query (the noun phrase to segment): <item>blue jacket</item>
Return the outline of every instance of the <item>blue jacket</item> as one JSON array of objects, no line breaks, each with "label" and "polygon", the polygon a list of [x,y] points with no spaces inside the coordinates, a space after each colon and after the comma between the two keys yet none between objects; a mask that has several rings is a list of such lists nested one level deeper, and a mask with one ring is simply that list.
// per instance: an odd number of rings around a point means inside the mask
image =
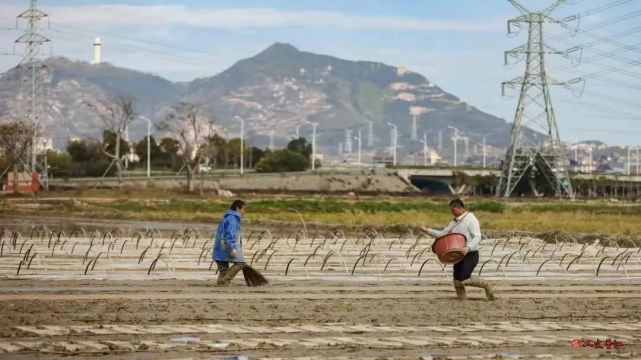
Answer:
[{"label": "blue jacket", "polygon": [[[242,251],[242,243],[239,238],[240,232],[240,227],[241,215],[239,211],[229,210],[224,215],[218,226],[214,243],[213,259],[215,260],[236,263],[246,262]],[[233,248],[236,252],[236,257],[231,258],[229,254]]]}]

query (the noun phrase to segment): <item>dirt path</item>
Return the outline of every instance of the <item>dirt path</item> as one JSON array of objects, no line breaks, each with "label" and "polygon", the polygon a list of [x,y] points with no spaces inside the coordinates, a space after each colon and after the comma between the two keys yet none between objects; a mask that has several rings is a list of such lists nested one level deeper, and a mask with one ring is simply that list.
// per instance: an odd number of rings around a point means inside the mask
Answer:
[{"label": "dirt path", "polygon": [[0,280],[0,352],[3,359],[43,358],[56,354],[108,358],[155,358],[161,354],[166,359],[197,358],[238,354],[253,358],[268,357],[366,358],[387,357],[416,358],[429,355],[444,354],[465,359],[474,356],[518,355],[526,358],[548,354],[554,358],[571,358],[582,359],[606,354],[615,350],[570,347],[570,340],[581,337],[598,339],[617,338],[624,345],[615,351],[619,358],[637,358],[641,352],[641,292],[636,285],[571,284],[567,286],[505,283],[497,287],[502,299],[494,302],[485,301],[480,292],[470,291],[471,300],[463,303],[455,301],[449,285],[417,283],[400,285],[360,283],[341,284],[332,282],[278,283],[265,288],[249,289],[238,283],[233,288],[214,288],[208,280],[183,282],[172,280],[119,282],[113,281],[74,281]]}]

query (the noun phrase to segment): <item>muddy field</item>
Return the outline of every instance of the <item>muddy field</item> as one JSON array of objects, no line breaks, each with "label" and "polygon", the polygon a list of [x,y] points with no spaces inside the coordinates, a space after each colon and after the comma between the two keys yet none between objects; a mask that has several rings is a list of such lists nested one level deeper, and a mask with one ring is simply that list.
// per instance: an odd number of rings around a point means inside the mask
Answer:
[{"label": "muddy field", "polygon": [[641,358],[641,256],[639,248],[603,242],[582,245],[572,241],[544,241],[525,235],[506,234],[483,240],[479,266],[475,272],[495,284],[499,300],[488,302],[480,290],[468,287],[469,301],[457,302],[451,283],[451,267],[439,264],[429,249],[433,239],[411,234],[380,234],[374,231],[346,235],[341,232],[311,234],[300,228],[276,233],[259,229],[247,230],[244,244],[248,260],[272,281],[268,287],[247,288],[239,275],[230,288],[214,287],[215,265],[211,266],[211,232],[207,229],[128,228],[119,231],[91,228],[60,231],[50,225],[33,227],[9,223],[0,236],[0,359],[64,358],[139,359],[307,358],[423,358],[446,359],[521,358]]}]

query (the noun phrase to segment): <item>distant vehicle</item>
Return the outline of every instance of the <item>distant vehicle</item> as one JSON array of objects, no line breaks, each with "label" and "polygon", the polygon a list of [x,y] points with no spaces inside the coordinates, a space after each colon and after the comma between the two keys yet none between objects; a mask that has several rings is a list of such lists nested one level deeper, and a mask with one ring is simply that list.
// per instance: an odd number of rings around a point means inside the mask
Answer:
[{"label": "distant vehicle", "polygon": [[211,172],[213,170],[210,166],[202,164],[200,165],[199,166],[199,172]]}]

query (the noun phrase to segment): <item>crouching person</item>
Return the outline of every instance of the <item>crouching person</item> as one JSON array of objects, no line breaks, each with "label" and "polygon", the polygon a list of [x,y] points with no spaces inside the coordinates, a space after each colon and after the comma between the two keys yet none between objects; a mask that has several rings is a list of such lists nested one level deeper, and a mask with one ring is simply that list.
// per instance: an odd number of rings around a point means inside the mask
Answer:
[{"label": "crouching person", "polygon": [[241,200],[235,200],[232,204],[230,209],[224,215],[218,226],[215,238],[214,245],[213,258],[216,262],[218,270],[217,286],[228,286],[236,275],[242,270],[245,265],[245,260],[242,249],[242,242],[240,238],[240,223],[245,211],[245,202]]}]

